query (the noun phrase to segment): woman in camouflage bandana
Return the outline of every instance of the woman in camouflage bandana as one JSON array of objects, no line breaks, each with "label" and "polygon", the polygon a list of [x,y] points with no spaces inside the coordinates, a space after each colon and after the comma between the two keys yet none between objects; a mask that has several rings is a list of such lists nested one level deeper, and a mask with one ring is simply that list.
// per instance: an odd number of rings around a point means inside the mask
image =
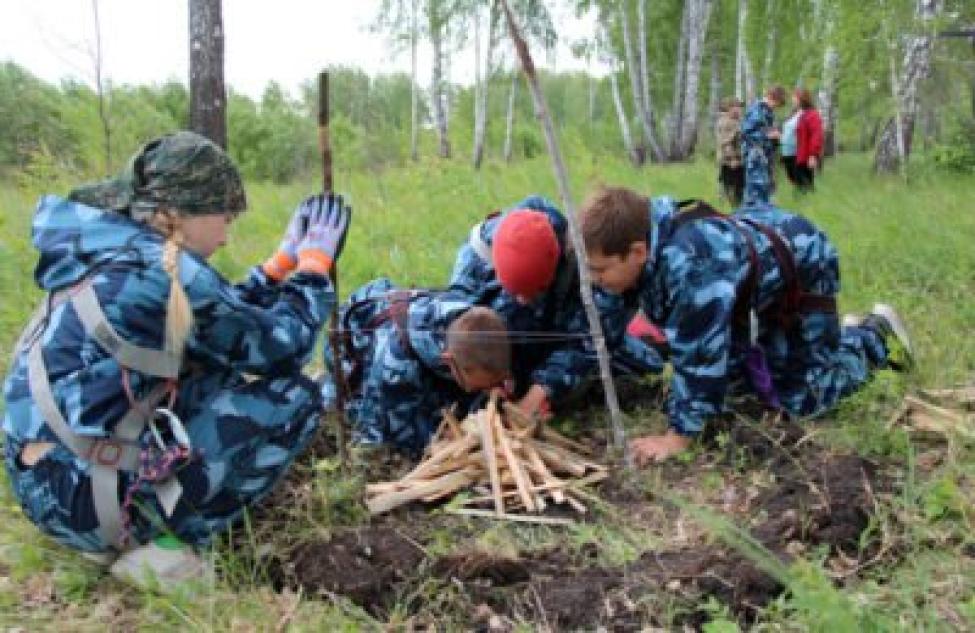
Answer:
[{"label": "woman in camouflage bandana", "polygon": [[[340,196],[311,196],[298,207],[278,252],[262,265],[253,268],[245,282],[232,286],[205,261],[226,239],[228,224],[247,207],[240,175],[224,151],[196,133],[180,132],[154,140],[140,149],[119,177],[73,190],[66,199],[48,195],[40,200],[33,224],[33,243],[41,254],[35,274],[39,286],[52,294],[38,317],[25,331],[5,383],[5,461],[9,478],[27,517],[59,542],[111,562],[122,552],[112,569],[122,575],[136,565],[147,564],[164,583],[198,575],[199,559],[185,546],[170,555],[154,544],[165,533],[193,546],[204,546],[272,488],[318,427],[319,389],[301,373],[336,298],[327,273],[342,249],[351,211]],[[107,322],[120,339],[143,348],[174,354],[181,361],[170,408],[187,431],[191,456],[178,462],[174,475],[182,491],[174,505],[162,504],[144,464],[135,472],[119,472],[119,502],[125,501],[127,547],[106,540],[93,499],[90,461],[67,447],[33,398],[28,350],[39,344],[54,404],[75,437],[110,440],[120,420],[164,379],[127,367],[85,330],[72,296],[85,286],[93,289]],[[143,448],[154,443],[148,429],[138,439]]]}]

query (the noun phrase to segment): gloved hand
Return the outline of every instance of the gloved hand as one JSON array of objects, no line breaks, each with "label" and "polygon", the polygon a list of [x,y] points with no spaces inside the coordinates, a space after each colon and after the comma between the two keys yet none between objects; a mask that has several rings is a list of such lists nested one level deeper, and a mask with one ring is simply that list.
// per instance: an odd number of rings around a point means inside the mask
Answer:
[{"label": "gloved hand", "polygon": [[321,194],[310,196],[300,203],[295,209],[287,227],[285,234],[275,254],[263,263],[262,267],[266,275],[276,281],[280,281],[296,268],[298,261],[297,249],[307,230],[309,216],[317,198],[321,198]]},{"label": "gloved hand", "polygon": [[352,208],[345,204],[342,195],[329,193],[313,197],[309,212],[307,232],[297,246],[299,272],[309,272],[326,275],[340,255],[344,245],[351,218]]}]

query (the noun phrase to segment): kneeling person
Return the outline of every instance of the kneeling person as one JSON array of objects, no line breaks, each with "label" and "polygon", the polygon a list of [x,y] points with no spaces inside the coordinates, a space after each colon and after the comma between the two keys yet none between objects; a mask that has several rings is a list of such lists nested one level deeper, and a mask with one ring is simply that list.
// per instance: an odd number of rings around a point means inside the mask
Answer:
[{"label": "kneeling person", "polygon": [[[340,321],[346,333],[342,364],[350,394],[346,412],[353,427],[353,441],[362,444],[388,444],[415,457],[421,453],[440,424],[443,409],[456,403],[469,407],[479,393],[500,385],[509,377],[510,347],[504,322],[492,309],[477,307],[449,292],[398,289],[387,279],[377,279],[356,290],[341,310]],[[325,404],[334,406],[336,386],[328,381],[324,388]],[[335,365],[326,350],[326,365]]]},{"label": "kneeling person", "polygon": [[821,413],[866,382],[872,369],[895,365],[890,358],[891,344],[897,342],[909,362],[912,350],[904,326],[891,307],[878,303],[869,317],[839,323],[835,299],[840,287],[838,253],[825,234],[804,218],[764,204],[743,208],[730,217],[700,204],[650,204],[646,198],[626,188],[607,188],[593,195],[580,210],[580,223],[595,283],[617,293],[637,292],[640,305],[652,321],[664,325],[674,374],[666,408],[670,427],[666,435],[633,440],[637,461],[665,458],[687,447],[709,417],[721,412],[728,388],[742,378],[769,405],[803,417]]}]

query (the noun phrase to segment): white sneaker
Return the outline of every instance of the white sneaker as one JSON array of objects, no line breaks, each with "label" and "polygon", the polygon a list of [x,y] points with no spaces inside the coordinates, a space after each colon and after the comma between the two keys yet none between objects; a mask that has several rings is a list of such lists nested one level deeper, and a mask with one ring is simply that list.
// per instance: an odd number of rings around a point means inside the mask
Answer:
[{"label": "white sneaker", "polygon": [[200,582],[212,577],[213,568],[187,545],[171,540],[161,546],[154,541],[125,552],[110,567],[110,573],[118,579],[144,589],[158,590],[164,593],[169,593],[193,581]]},{"label": "white sneaker", "polygon": [[886,341],[890,353],[896,357],[898,350],[890,344],[895,341],[900,348],[899,354],[903,362],[893,359],[889,361],[892,367],[905,369],[910,368],[914,365],[915,358],[913,346],[905,324],[894,308],[888,304],[876,303],[864,320],[861,326],[873,328]]},{"label": "white sneaker", "polygon": [[97,565],[108,567],[110,565],[116,560],[117,556],[116,552],[106,552],[102,553],[90,552],[80,552],[81,556],[86,560]]},{"label": "white sneaker", "polygon": [[843,316],[841,322],[841,326],[845,328],[848,327],[858,327],[862,326],[865,317],[861,314],[852,313],[848,313]]}]

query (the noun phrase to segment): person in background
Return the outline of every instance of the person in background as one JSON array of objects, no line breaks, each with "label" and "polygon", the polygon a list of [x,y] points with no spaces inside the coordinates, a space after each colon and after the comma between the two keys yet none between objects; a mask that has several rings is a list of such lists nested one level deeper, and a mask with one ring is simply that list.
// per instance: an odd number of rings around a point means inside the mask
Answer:
[{"label": "person in background", "polygon": [[799,191],[803,193],[813,192],[814,188],[815,172],[819,168],[823,150],[823,127],[821,117],[814,105],[810,91],[806,89],[797,89],[794,94],[793,99],[799,110],[800,115],[796,129],[796,157],[795,161],[796,183]]},{"label": "person in background", "polygon": [[722,101],[715,131],[719,172],[718,178],[722,195],[728,200],[732,207],[739,207],[742,202],[745,176],[742,160],[741,125],[744,102],[736,98],[729,98]]},{"label": "person in background", "polygon": [[742,145],[742,152],[745,168],[745,186],[743,198],[743,204],[747,206],[759,203],[770,203],[774,187],[773,173],[775,142],[779,139],[780,133],[774,126],[774,110],[785,104],[786,90],[780,85],[774,85],[767,90],[763,98],[752,104],[746,112],[741,125]]},{"label": "person in background", "polygon": [[794,107],[788,118],[782,123],[779,147],[780,159],[786,173],[787,178],[794,186],[798,186],[796,167],[797,136],[796,131],[801,113],[794,96]]},{"label": "person in background", "polygon": [[309,442],[318,424],[321,402],[318,387],[302,373],[336,297],[327,273],[342,251],[352,212],[340,196],[311,196],[297,207],[277,253],[236,286],[227,282],[206,260],[227,241],[228,227],[247,205],[239,172],[223,149],[193,132],[177,132],[144,144],[117,178],[77,188],[66,197],[46,196],[40,200],[33,222],[33,243],[41,255],[34,274],[40,287],[49,292],[18,342],[4,387],[6,408],[3,425],[6,472],[26,517],[51,538],[110,568],[116,577],[166,589],[203,576],[206,566],[196,552],[267,494]]}]

